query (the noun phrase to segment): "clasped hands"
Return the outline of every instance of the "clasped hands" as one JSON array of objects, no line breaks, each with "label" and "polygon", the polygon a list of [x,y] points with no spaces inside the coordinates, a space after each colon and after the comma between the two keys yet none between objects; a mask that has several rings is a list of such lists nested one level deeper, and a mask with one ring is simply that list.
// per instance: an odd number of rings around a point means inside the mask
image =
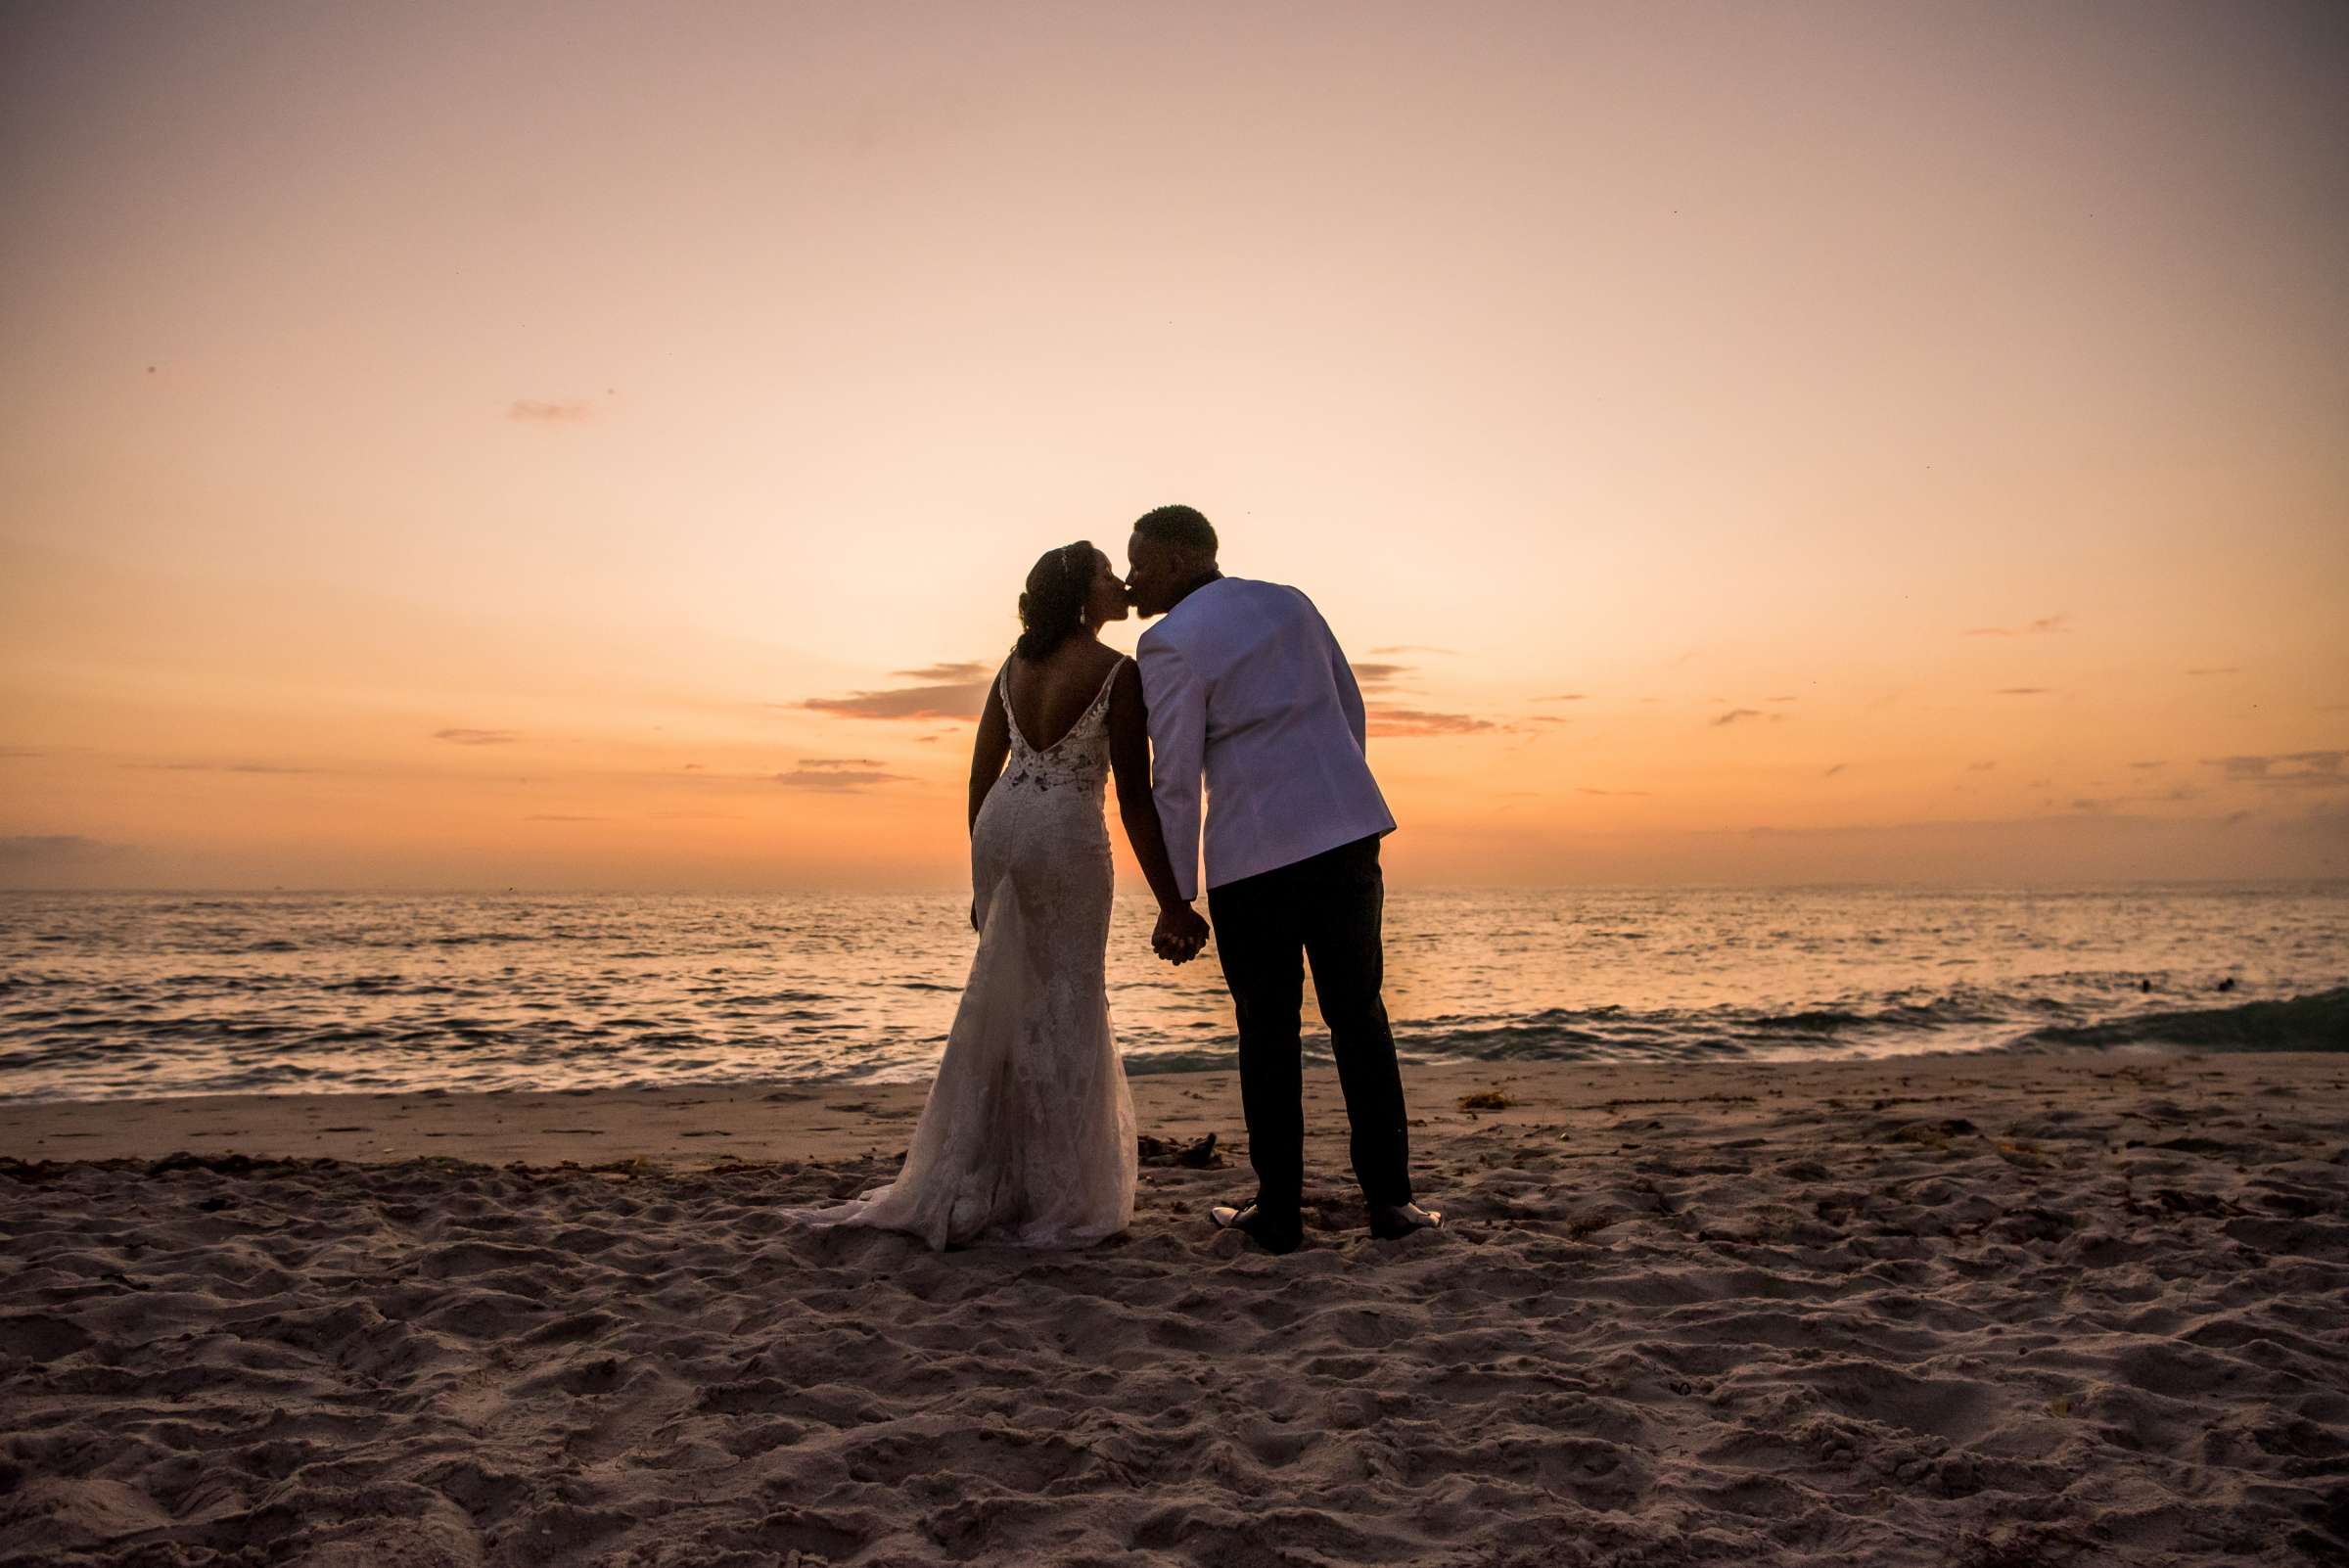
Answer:
[{"label": "clasped hands", "polygon": [[[1152,938],[1153,951],[1162,958],[1178,965],[1196,957],[1212,935],[1209,922],[1186,904],[1163,905]],[[976,932],[982,927],[975,900],[969,912],[970,923]]]},{"label": "clasped hands", "polygon": [[1211,933],[1210,923],[1187,904],[1167,904],[1162,906],[1152,937],[1153,951],[1161,958],[1177,965],[1196,957],[1207,942]]}]

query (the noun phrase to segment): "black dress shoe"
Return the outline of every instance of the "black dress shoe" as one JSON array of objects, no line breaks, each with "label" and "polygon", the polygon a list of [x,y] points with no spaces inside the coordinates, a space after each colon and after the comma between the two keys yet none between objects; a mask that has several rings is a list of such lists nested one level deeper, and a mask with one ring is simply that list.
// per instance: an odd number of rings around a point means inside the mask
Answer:
[{"label": "black dress shoe", "polygon": [[1370,1209],[1370,1229],[1373,1236],[1383,1239],[1396,1239],[1418,1230],[1436,1228],[1442,1223],[1441,1211],[1424,1210],[1415,1204],[1406,1202],[1401,1205],[1373,1205]]},{"label": "black dress shoe", "polygon": [[1240,1210],[1222,1204],[1212,1207],[1208,1213],[1217,1227],[1239,1230],[1253,1238],[1269,1252],[1282,1255],[1296,1250],[1302,1243],[1302,1222],[1283,1227],[1275,1225],[1265,1217],[1258,1205],[1252,1203]]}]

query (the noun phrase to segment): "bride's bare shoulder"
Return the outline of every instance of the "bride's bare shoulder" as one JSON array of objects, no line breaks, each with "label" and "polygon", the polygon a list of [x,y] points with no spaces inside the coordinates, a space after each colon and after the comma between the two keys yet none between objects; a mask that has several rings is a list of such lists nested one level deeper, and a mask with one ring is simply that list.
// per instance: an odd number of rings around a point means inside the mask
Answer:
[{"label": "bride's bare shoulder", "polygon": [[1074,646],[1055,651],[1053,662],[1054,683],[1071,689],[1081,689],[1087,694],[1100,688],[1124,655],[1103,644],[1090,643],[1081,649]]},{"label": "bride's bare shoulder", "polygon": [[1114,726],[1144,712],[1146,700],[1137,661],[1120,653],[1112,662],[1112,668],[1104,672],[1103,679],[1108,695],[1109,717]]}]

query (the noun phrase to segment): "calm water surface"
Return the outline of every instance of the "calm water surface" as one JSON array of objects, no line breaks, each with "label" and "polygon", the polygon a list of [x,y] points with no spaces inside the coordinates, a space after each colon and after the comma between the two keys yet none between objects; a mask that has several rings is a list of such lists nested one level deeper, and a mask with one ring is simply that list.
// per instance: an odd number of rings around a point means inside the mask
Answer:
[{"label": "calm water surface", "polygon": [[[935,1069],[974,945],[963,895],[631,896],[35,894],[0,894],[0,1098],[85,1098],[253,1090],[560,1088],[772,1080],[921,1081]],[[1731,890],[1391,891],[1387,915],[1388,1002],[1402,1051],[1414,1060],[1831,1058],[1936,1051],[2349,1048],[2349,883],[2031,890]],[[1177,970],[1150,955],[1148,900],[1121,897],[1110,951],[1111,1011],[1130,1073],[1232,1066],[1231,1014],[1213,954]]]}]

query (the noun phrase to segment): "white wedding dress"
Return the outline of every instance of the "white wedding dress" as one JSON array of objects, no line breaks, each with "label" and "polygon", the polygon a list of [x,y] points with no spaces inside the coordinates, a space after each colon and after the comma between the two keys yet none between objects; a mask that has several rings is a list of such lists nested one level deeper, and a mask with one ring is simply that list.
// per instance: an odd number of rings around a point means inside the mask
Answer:
[{"label": "white wedding dress", "polygon": [[[979,942],[949,1038],[902,1168],[894,1180],[840,1205],[780,1211],[808,1224],[880,1226],[918,1234],[935,1250],[955,1242],[995,1241],[1033,1248],[1081,1247],[1125,1229],[1132,1219],[1138,1160],[1132,1099],[1113,1038],[1105,990],[1105,958],[1114,882],[1103,791],[1109,771],[1107,711],[1122,659],[1069,733],[1041,752],[1033,748],[1010,718],[1010,756],[972,826],[972,860]],[[1008,666],[997,692],[1009,720]]]}]

